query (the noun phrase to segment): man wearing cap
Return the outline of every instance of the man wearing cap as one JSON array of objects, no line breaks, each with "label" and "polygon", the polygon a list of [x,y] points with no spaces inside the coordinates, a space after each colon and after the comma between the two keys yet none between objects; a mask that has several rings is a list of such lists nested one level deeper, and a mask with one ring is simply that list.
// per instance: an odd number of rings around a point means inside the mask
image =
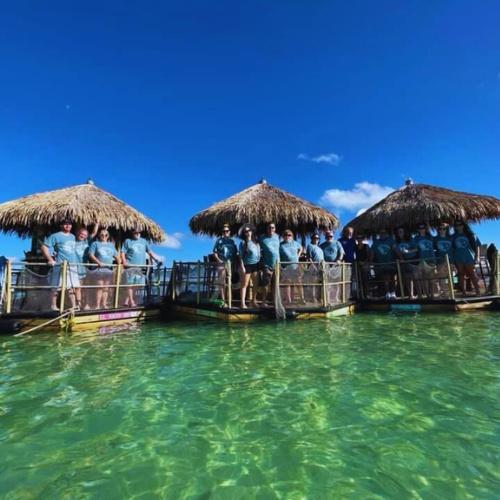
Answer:
[{"label": "man wearing cap", "polygon": [[311,242],[306,249],[306,259],[314,264],[312,265],[308,267],[305,277],[305,281],[313,284],[314,285],[310,288],[313,300],[314,301],[319,300],[318,286],[316,284],[320,282],[320,269],[315,264],[320,262],[324,261],[324,252],[319,246],[319,241],[320,239],[319,234],[315,233],[311,237]]},{"label": "man wearing cap", "polygon": [[269,290],[273,281],[274,274],[276,263],[279,259],[280,245],[280,239],[276,232],[276,225],[274,222],[270,222],[267,226],[267,233],[259,237],[259,243],[261,247],[262,255],[261,263],[263,274],[263,297],[261,307],[268,307],[267,298]]},{"label": "man wearing cap", "polygon": [[[72,221],[68,219],[63,219],[60,223],[61,231],[53,234],[46,238],[41,248],[43,254],[47,260],[50,266],[58,265],[49,274],[49,280],[53,288],[51,300],[51,306],[52,310],[60,310],[57,306],[57,299],[61,284],[62,279],[60,266],[64,261],[69,262],[66,282],[72,307],[76,308],[76,296],[80,297],[80,284],[77,266],[71,264],[77,263],[78,259],[75,253],[75,236],[71,233],[72,225]],[[54,260],[53,255],[54,252],[56,256]]]},{"label": "man wearing cap", "polygon": [[[333,237],[333,232],[329,230],[325,234],[326,241],[321,244],[320,247],[324,253],[324,258],[325,262],[330,263],[340,264],[343,260],[345,256],[344,247],[339,241],[335,241]],[[327,277],[327,281],[331,283],[340,281],[341,272],[339,267],[330,264],[326,266]],[[328,299],[337,302],[339,299],[339,292],[340,290],[338,286],[329,286],[327,293]]]},{"label": "man wearing cap", "polygon": [[[144,284],[144,276],[140,267],[146,265],[146,253],[153,261],[160,262],[159,257],[152,252],[147,241],[141,237],[141,231],[135,227],[131,232],[133,238],[126,239],[123,245],[121,255],[123,265],[126,267],[133,266],[126,270],[126,281],[128,285],[137,285]],[[137,307],[134,298],[134,286],[127,288],[127,297],[124,306]]]},{"label": "man wearing cap", "polygon": [[229,265],[233,266],[237,255],[237,248],[234,241],[231,237],[230,226],[226,223],[223,227],[222,235],[215,242],[213,250],[213,256],[218,265],[217,264],[217,269],[220,287],[220,295],[222,300],[226,301],[226,288],[225,284],[226,274],[226,263],[229,262]]}]

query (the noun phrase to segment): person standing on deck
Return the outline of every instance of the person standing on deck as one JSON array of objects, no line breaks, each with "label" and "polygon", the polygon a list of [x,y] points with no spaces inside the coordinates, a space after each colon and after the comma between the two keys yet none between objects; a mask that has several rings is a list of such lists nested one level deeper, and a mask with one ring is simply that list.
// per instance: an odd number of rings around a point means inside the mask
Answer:
[{"label": "person standing on deck", "polygon": [[311,241],[306,250],[306,259],[313,264],[307,268],[307,281],[314,284],[311,288],[313,302],[319,301],[317,290],[318,286],[317,285],[320,281],[320,269],[316,264],[320,263],[324,261],[324,253],[319,244],[320,236],[315,232],[311,237]]},{"label": "person standing on deck", "polygon": [[417,226],[418,233],[414,238],[418,248],[418,256],[421,260],[419,267],[422,279],[422,292],[429,298],[433,298],[436,292],[436,283],[435,279],[436,269],[436,262],[433,242],[433,238],[426,223],[422,223]]},{"label": "person standing on deck", "polygon": [[461,291],[463,295],[467,295],[466,286],[466,277],[469,277],[474,287],[477,296],[481,295],[478,279],[475,270],[475,264],[479,264],[480,250],[476,236],[465,222],[461,220],[456,220],[454,224],[455,231],[452,237],[452,244],[454,251],[454,261],[457,268],[459,285]]},{"label": "person standing on deck", "polygon": [[[99,222],[96,222],[90,235],[87,229],[84,227],[77,231],[75,239],[75,252],[77,259],[80,282],[83,287],[85,286],[84,281],[87,275],[87,270],[83,264],[87,262],[89,247],[97,234],[99,227]],[[81,288],[77,290],[77,300],[82,306],[83,305]],[[85,290],[83,290],[83,296],[86,300],[85,309],[89,309],[88,297],[85,297]]]},{"label": "person standing on deck", "polygon": [[[342,246],[344,251],[344,256],[343,261],[347,263],[353,264],[355,261],[355,250],[356,242],[353,237],[354,233],[354,229],[351,227],[345,227],[342,232],[341,238],[338,240]],[[326,259],[326,253],[325,255],[325,261]]]},{"label": "person standing on deck", "polygon": [[259,242],[262,253],[261,263],[263,275],[263,290],[262,307],[268,307],[267,300],[269,289],[273,290],[274,286],[274,275],[276,263],[279,259],[280,245],[280,239],[276,232],[276,224],[272,222],[267,225],[267,234],[263,235],[259,238]]},{"label": "person standing on deck", "polygon": [[[333,232],[328,230],[325,234],[326,241],[319,245],[322,250],[323,250],[325,262],[338,264],[334,266],[330,264],[326,266],[327,280],[330,283],[339,281],[340,275],[339,266],[346,256],[343,245],[338,241],[334,241]],[[337,303],[339,299],[339,286],[331,286],[328,295],[329,299]],[[354,241],[352,238],[352,227],[350,233],[349,248],[354,258]],[[331,298],[330,295],[334,295]]]},{"label": "person standing on deck", "polygon": [[[132,229],[132,238],[126,239],[122,248],[121,257],[124,267],[135,266],[142,266],[146,265],[146,255],[149,255],[153,261],[160,262],[159,257],[152,252],[147,241],[141,237],[141,233],[139,229]],[[126,270],[126,283],[129,285],[136,285],[145,284],[144,276],[140,267],[132,267]],[[127,297],[124,304],[125,306],[136,307],[137,305],[134,299],[134,286],[127,287]]]},{"label": "person standing on deck", "polygon": [[[213,256],[217,264],[217,270],[219,281],[221,299],[225,302],[226,300],[226,288],[225,284],[226,274],[226,264],[228,261],[232,267],[234,265],[237,254],[237,248],[235,242],[231,237],[230,226],[226,222],[223,227],[222,235],[216,241],[213,250]],[[228,286],[232,286],[230,282]]]},{"label": "person standing on deck", "polygon": [[240,266],[240,271],[242,275],[242,281],[240,291],[241,302],[240,307],[246,310],[246,294],[250,281],[252,281],[252,294],[251,307],[258,307],[257,301],[258,279],[258,269],[261,256],[261,249],[259,244],[255,235],[256,230],[255,225],[251,223],[247,223],[239,229],[239,236],[242,241],[239,243]]},{"label": "person standing on deck", "polygon": [[[60,289],[62,281],[62,274],[60,265],[65,261],[69,263],[67,270],[66,285],[71,303],[72,307],[76,308],[77,304],[76,297],[80,297],[80,284],[77,266],[71,264],[77,263],[78,261],[75,251],[75,237],[71,232],[73,222],[69,219],[63,219],[60,224],[61,231],[53,234],[46,238],[41,248],[43,254],[47,260],[50,266],[59,265],[51,270],[49,281],[53,287],[51,299],[51,308],[55,311],[60,310],[57,306],[57,299]],[[51,255],[50,248],[56,255],[56,259]],[[65,304],[62,304],[63,309]]]},{"label": "person standing on deck", "polygon": [[288,284],[285,288],[285,298],[284,302],[291,304],[294,298],[294,290],[298,290],[300,295],[300,302],[305,304],[302,285],[298,283],[301,281],[302,271],[298,266],[299,256],[302,250],[302,248],[300,244],[294,240],[294,236],[292,231],[288,229],[283,232],[283,240],[280,244],[280,257],[282,273],[282,283],[292,283],[292,285]]}]

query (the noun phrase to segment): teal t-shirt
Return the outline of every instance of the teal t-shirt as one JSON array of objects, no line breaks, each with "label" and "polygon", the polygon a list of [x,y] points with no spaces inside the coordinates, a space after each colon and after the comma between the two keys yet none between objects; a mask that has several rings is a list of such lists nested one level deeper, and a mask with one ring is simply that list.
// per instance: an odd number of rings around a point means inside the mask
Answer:
[{"label": "teal t-shirt", "polygon": [[237,249],[234,240],[230,238],[222,236],[217,239],[214,246],[213,251],[223,262],[228,262],[234,263],[235,257],[237,253]]},{"label": "teal t-shirt", "polygon": [[53,249],[56,253],[56,263],[61,263],[65,261],[72,263],[76,263],[79,262],[77,256],[75,252],[75,238],[73,234],[66,235],[61,232],[59,232],[51,235],[45,239],[44,244],[45,245]]},{"label": "teal t-shirt", "polygon": [[395,262],[397,257],[393,249],[394,244],[395,246],[395,241],[392,237],[388,237],[384,239],[376,239],[373,243],[371,249],[375,255],[377,263],[388,263]]},{"label": "teal t-shirt", "polygon": [[149,243],[143,238],[136,239],[127,239],[122,247],[122,251],[125,255],[126,260],[129,264],[138,265],[146,265],[146,253],[150,251]]},{"label": "teal t-shirt", "polygon": [[[454,263],[463,264],[473,264],[475,261],[475,249],[471,247],[471,241],[466,233],[454,233],[452,239],[453,237],[454,257]],[[472,235],[471,239],[475,244],[476,239],[475,235]]]},{"label": "teal t-shirt", "polygon": [[[301,249],[301,245],[294,240],[289,241],[281,242],[279,249],[280,260],[283,262],[291,262],[296,263],[299,261],[299,257],[298,253]],[[296,269],[298,266],[295,264],[283,264],[282,268]]]},{"label": "teal t-shirt", "polygon": [[100,261],[104,264],[113,264],[113,257],[117,255],[116,247],[110,242],[103,243],[99,241],[94,241],[90,247],[88,252],[89,256],[92,255],[96,257]]},{"label": "teal t-shirt", "polygon": [[324,253],[324,260],[327,262],[334,262],[338,260],[343,256],[345,252],[342,244],[338,241],[332,241],[328,242],[323,242],[320,246]]},{"label": "teal t-shirt", "polygon": [[435,257],[433,241],[432,237],[427,235],[423,236],[417,235],[415,238],[418,250],[418,257],[428,263],[435,263]]},{"label": "teal t-shirt", "polygon": [[239,245],[239,253],[242,260],[245,265],[250,264],[257,264],[260,260],[260,246],[252,241],[244,242],[246,241],[241,241]]},{"label": "teal t-shirt", "polygon": [[445,261],[445,255],[449,255],[448,256],[450,263],[454,263],[454,260],[452,244],[452,236],[444,236],[442,237],[438,235],[434,237],[433,242],[435,250],[437,260],[438,264],[443,264]]},{"label": "teal t-shirt", "polygon": [[411,260],[417,258],[417,252],[414,250],[417,250],[417,245],[415,239],[411,238],[410,240],[404,240],[396,244],[400,250],[404,260]]},{"label": "teal t-shirt", "polygon": [[324,253],[322,249],[317,245],[311,243],[307,246],[306,253],[306,258],[313,262],[320,262],[324,260]]},{"label": "teal t-shirt", "polygon": [[270,269],[274,269],[277,262],[279,258],[280,248],[280,240],[278,235],[269,236],[268,234],[260,236],[259,241],[262,252],[262,262],[263,266]]},{"label": "teal t-shirt", "polygon": [[87,262],[88,248],[89,250],[90,242],[88,238],[82,241],[75,241],[75,252],[77,259],[77,263],[82,263]]}]

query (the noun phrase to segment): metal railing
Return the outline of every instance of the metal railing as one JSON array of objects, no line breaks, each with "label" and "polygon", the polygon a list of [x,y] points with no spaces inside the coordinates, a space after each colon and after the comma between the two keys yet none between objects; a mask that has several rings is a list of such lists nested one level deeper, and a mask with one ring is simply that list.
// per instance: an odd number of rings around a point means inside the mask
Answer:
[{"label": "metal railing", "polygon": [[70,307],[76,307],[82,309],[96,309],[96,297],[105,291],[106,297],[101,300],[99,309],[117,309],[127,301],[139,305],[160,304],[165,295],[170,277],[170,269],[149,265],[129,265],[125,268],[122,264],[110,264],[100,268],[97,264],[63,262],[54,266],[43,263],[33,263],[27,262],[17,263],[7,262],[3,291],[2,311],[7,314],[14,312],[43,312],[57,309],[62,312]]}]

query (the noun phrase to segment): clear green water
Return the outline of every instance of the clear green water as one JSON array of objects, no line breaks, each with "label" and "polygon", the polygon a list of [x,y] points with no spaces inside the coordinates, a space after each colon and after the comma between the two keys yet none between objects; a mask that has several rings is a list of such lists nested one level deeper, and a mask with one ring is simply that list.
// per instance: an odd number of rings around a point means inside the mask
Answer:
[{"label": "clear green water", "polygon": [[478,313],[451,315],[360,315],[328,321],[275,323],[236,326],[184,323],[161,324],[69,335],[41,334],[28,338],[0,338],[0,499],[275,499],[499,499],[500,490],[500,314]]}]

